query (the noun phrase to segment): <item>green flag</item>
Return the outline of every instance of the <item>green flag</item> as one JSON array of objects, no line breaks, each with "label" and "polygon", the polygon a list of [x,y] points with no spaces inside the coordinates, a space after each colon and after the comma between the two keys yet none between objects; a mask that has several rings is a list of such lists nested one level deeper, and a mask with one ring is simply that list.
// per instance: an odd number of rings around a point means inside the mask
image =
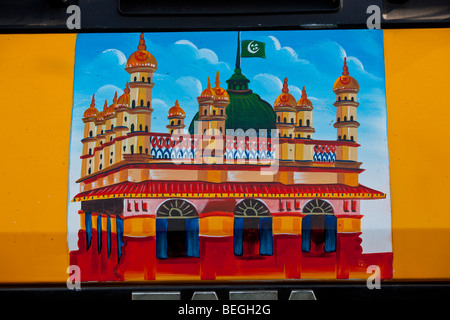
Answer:
[{"label": "green flag", "polygon": [[242,41],[242,49],[241,56],[242,58],[253,57],[266,58],[265,53],[265,44],[266,43],[253,40],[246,40]]}]

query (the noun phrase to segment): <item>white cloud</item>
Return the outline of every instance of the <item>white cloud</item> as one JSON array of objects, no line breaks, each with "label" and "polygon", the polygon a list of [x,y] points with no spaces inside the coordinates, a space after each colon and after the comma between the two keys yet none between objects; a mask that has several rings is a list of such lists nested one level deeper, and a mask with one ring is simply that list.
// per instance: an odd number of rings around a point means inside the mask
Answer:
[{"label": "white cloud", "polygon": [[116,56],[118,60],[120,66],[126,63],[127,59],[123,52],[119,50],[115,49],[106,49],[108,50],[104,50],[102,53],[112,54]]},{"label": "white cloud", "polygon": [[340,55],[342,59],[347,58],[347,62],[350,64],[352,64],[357,67],[358,70],[362,73],[376,80],[382,80],[371,73],[367,72],[364,67],[363,63],[357,58],[353,56],[347,56],[347,54],[344,48],[339,44],[335,42],[334,42],[338,47],[340,51]]},{"label": "white cloud", "polygon": [[116,86],[111,84],[101,86],[96,92],[95,95],[96,105],[104,107],[103,106],[104,101],[107,100],[109,105],[112,101],[116,92],[118,97],[123,94],[123,90]]},{"label": "white cloud", "polygon": [[196,97],[200,95],[202,91],[202,85],[200,81],[200,80],[195,77],[191,76],[184,76],[186,77],[181,77],[176,80],[176,83],[186,91],[187,94],[188,92],[190,96],[192,95]]},{"label": "white cloud", "polygon": [[152,107],[153,109],[158,108],[168,108],[168,105],[163,100],[159,99],[152,99]]},{"label": "white cloud", "polygon": [[187,40],[180,40],[175,42],[175,44],[180,45],[186,45],[191,47],[194,51],[197,59],[206,59],[209,63],[214,64],[220,64],[217,54],[213,51],[209,49],[205,48],[200,49],[194,44],[191,41]]},{"label": "white cloud", "polygon": [[298,56],[297,52],[291,47],[286,46],[282,47],[279,41],[276,37],[272,36],[270,36],[268,37],[272,40],[276,50],[278,51],[285,52],[292,60],[296,62],[300,62],[305,64],[309,64],[309,61],[305,59],[300,59]]},{"label": "white cloud", "polygon": [[253,79],[254,80],[260,84],[268,91],[281,91],[283,84],[283,82],[276,76],[271,74],[265,73],[261,73],[254,76]]}]

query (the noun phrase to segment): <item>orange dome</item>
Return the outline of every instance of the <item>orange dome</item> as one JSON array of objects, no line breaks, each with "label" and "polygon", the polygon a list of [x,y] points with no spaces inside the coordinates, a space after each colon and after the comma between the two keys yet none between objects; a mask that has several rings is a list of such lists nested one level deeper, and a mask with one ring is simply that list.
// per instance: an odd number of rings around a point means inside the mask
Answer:
[{"label": "orange dome", "polygon": [[293,95],[292,96],[289,92],[287,81],[289,80],[286,77],[284,80],[282,92],[277,98],[274,103],[274,107],[284,107],[282,106],[292,107],[296,106],[297,102]]},{"label": "orange dome", "polygon": [[302,90],[302,95],[300,100],[298,101],[297,106],[302,107],[313,107],[312,103],[307,97],[306,91],[304,86]]},{"label": "orange dome", "polygon": [[[115,109],[117,104],[117,92],[115,92],[115,95],[113,99],[113,103],[104,111],[104,116],[107,117],[114,114],[115,113]],[[106,105],[106,100],[105,103]]]},{"label": "orange dome", "polygon": [[212,90],[214,97],[215,100],[228,101],[229,101],[229,96],[227,91],[220,87],[219,72],[220,71],[217,71],[216,76],[215,86]]},{"label": "orange dome", "polygon": [[346,61],[346,56],[344,59],[344,64],[342,76],[339,77],[335,82],[333,86],[333,90],[335,93],[339,91],[344,91],[359,92],[359,85],[357,81],[353,77],[349,76],[349,73]]},{"label": "orange dome", "polygon": [[108,107],[107,102],[107,101],[106,99],[104,105],[103,109],[98,115],[96,119],[96,121],[103,121],[105,116],[105,113]]},{"label": "orange dome", "polygon": [[138,48],[138,50],[131,54],[127,61],[127,68],[132,67],[144,66],[153,68],[157,69],[157,62],[155,58],[151,53],[146,50],[146,47],[144,38],[144,34],[142,33],[140,37]]},{"label": "orange dome", "polygon": [[83,115],[84,118],[91,118],[91,117],[95,118],[97,117],[99,112],[98,111],[95,107],[95,95],[93,95],[92,98],[91,103],[89,108],[87,109],[86,110]]},{"label": "orange dome", "polygon": [[207,88],[203,90],[199,97],[200,98],[214,98],[214,94],[212,89],[211,86],[210,79],[208,76],[207,81]]},{"label": "orange dome", "polygon": [[129,106],[130,98],[130,91],[128,81],[124,90],[124,94],[123,94],[119,97],[117,101],[116,108],[118,108],[122,106]]},{"label": "orange dome", "polygon": [[176,100],[175,103],[175,105],[169,109],[169,111],[168,118],[177,117],[183,117],[183,119],[186,115],[184,111],[179,105],[178,100]]}]

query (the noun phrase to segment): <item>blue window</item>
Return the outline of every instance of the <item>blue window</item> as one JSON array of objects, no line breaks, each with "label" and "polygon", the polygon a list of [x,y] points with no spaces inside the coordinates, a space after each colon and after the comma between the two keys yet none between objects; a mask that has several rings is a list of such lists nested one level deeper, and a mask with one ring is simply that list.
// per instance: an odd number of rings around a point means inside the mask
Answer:
[{"label": "blue window", "polygon": [[199,222],[197,210],[192,204],[184,200],[175,199],[166,201],[157,209],[156,230],[156,252],[157,258],[162,259],[182,257],[199,257]]},{"label": "blue window", "polygon": [[234,213],[234,226],[233,237],[234,255],[240,256],[273,255],[273,240],[272,217],[270,217],[270,212],[266,205],[261,201],[254,199],[245,199],[236,206]]}]

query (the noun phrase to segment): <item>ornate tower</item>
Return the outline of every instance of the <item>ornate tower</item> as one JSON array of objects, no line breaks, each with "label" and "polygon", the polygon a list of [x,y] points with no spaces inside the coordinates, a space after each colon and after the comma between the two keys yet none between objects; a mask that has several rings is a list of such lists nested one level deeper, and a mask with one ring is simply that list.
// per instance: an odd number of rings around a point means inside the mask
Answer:
[{"label": "ornate tower", "polygon": [[225,134],[225,122],[227,117],[225,113],[225,108],[230,104],[229,97],[227,91],[220,87],[219,71],[217,71],[215,83],[215,87],[212,88],[213,96],[213,104],[211,108],[210,121],[210,129],[212,129],[212,135],[221,135]]},{"label": "ornate tower", "polygon": [[[312,139],[312,135],[315,131],[312,125],[312,116],[313,104],[307,97],[305,86],[302,90],[302,95],[296,105],[297,117],[297,121],[295,129],[295,139]],[[313,161],[313,144],[296,144],[296,161]]]},{"label": "ornate tower", "polygon": [[301,99],[297,103],[296,107],[297,115],[297,122],[295,130],[296,138],[301,138],[312,139],[312,135],[315,131],[312,125],[312,114],[313,106],[311,102],[307,97],[305,88],[303,86]]},{"label": "ornate tower", "polygon": [[274,105],[274,109],[276,117],[276,127],[279,133],[281,149],[280,150],[280,160],[285,160],[292,161],[295,159],[294,150],[294,145],[287,140],[294,138],[294,131],[296,124],[296,112],[295,108],[297,104],[296,100],[289,92],[287,81],[289,80],[285,77],[283,85],[282,92],[275,101]]},{"label": "ornate tower", "polygon": [[170,134],[182,134],[185,127],[184,120],[185,119],[186,115],[184,111],[179,105],[178,100],[176,100],[174,106],[169,109],[168,116],[169,123],[166,127],[168,128]]},{"label": "ornate tower", "polygon": [[349,75],[346,58],[344,58],[343,74],[334,82],[333,90],[336,95],[336,101],[334,105],[336,108],[336,122],[334,126],[337,130],[337,140],[348,142],[337,147],[336,159],[339,161],[356,162],[358,160],[357,151],[358,146],[357,141],[357,129],[360,125],[357,121],[357,108],[359,104],[357,101],[357,94],[359,91],[359,84],[354,78]]},{"label": "ornate tower", "polygon": [[129,85],[130,89],[130,102],[133,116],[131,118],[131,124],[134,124],[136,131],[144,131],[144,128],[147,127],[147,131],[151,131],[151,114],[153,110],[151,106],[152,102],[152,90],[154,86],[153,79],[154,72],[157,70],[157,64],[156,60],[152,54],[146,50],[146,46],[143,33],[142,33],[139,41],[138,50],[131,54],[127,62],[127,66],[125,69],[130,75],[130,81]]},{"label": "ornate tower", "polygon": [[95,121],[99,113],[95,106],[95,95],[93,95],[90,106],[84,113],[82,120],[84,124],[84,133],[82,142],[83,144],[82,155],[81,157],[82,161],[81,178],[93,172],[92,165],[95,145],[96,139],[96,128]]},{"label": "ornate tower", "polygon": [[202,91],[201,95],[197,98],[199,106],[199,110],[197,128],[197,134],[202,135],[208,133],[210,128],[211,113],[211,109],[213,105],[214,99],[214,94],[211,87],[210,79],[208,76],[207,83],[207,88]]}]

